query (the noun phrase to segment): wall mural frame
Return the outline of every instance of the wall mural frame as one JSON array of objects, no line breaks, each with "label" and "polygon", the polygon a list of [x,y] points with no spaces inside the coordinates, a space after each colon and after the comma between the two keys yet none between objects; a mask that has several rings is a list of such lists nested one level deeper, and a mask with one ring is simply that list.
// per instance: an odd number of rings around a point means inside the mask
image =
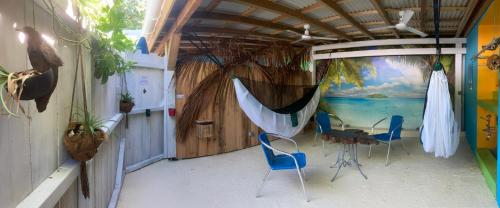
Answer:
[{"label": "wall mural frame", "polygon": [[[332,60],[350,58],[374,57],[397,56],[428,55],[435,55],[436,51],[434,38],[418,38],[414,39],[397,39],[375,40],[340,43],[325,45],[313,46],[311,52],[311,63],[308,70],[312,72],[312,82],[316,84],[316,65],[318,60]],[[462,106],[463,96],[463,71],[466,51],[466,38],[441,38],[440,41],[442,49],[442,54],[447,55],[454,55],[454,78],[455,88],[452,97],[459,102],[454,102],[454,108],[459,110],[455,110],[455,117],[460,124],[462,124],[463,112]]]}]

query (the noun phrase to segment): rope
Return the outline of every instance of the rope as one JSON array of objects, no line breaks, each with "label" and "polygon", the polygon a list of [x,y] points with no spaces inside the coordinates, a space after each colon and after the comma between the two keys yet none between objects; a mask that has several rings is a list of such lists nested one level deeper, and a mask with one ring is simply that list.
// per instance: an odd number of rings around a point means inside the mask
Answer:
[{"label": "rope", "polygon": [[75,70],[74,82],[72,93],[71,103],[70,108],[69,122],[67,123],[71,123],[73,114],[73,109],[75,93],[76,88],[76,84],[78,72],[78,67],[80,59],[79,60],[80,54],[80,47],[77,47],[77,56]]}]

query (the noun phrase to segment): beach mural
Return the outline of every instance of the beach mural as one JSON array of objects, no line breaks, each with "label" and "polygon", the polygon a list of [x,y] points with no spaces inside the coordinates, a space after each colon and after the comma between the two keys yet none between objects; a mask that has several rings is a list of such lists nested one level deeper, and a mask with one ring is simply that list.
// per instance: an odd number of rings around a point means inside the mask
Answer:
[{"label": "beach mural", "polygon": [[[371,128],[374,123],[387,116],[394,115],[402,115],[405,119],[403,129],[416,129],[421,125],[424,102],[427,84],[431,72],[430,67],[434,60],[434,56],[428,55],[426,56],[397,56],[352,58],[332,60],[327,73],[323,79],[321,85],[322,97],[320,103],[320,108],[340,117],[348,126],[353,127]],[[454,90],[453,56],[444,56],[441,60],[447,72],[448,79],[450,83],[450,91]],[[389,124],[388,120],[376,126],[378,128],[387,128]]]}]

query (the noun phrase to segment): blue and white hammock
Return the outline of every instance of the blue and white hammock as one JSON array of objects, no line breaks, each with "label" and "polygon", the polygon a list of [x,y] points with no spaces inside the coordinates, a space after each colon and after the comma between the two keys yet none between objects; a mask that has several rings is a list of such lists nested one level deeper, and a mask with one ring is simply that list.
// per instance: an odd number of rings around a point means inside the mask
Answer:
[{"label": "blue and white hammock", "polygon": [[421,133],[421,139],[423,146],[425,152],[434,152],[435,157],[442,157],[447,158],[453,155],[456,151],[459,144],[459,139],[460,129],[455,119],[449,92],[447,78],[443,70],[433,71],[431,76],[427,94],[427,101],[423,121],[423,125]]},{"label": "blue and white hammock", "polygon": [[279,113],[270,109],[265,106],[254,97],[239,79],[235,77],[232,79],[239,104],[241,108],[253,123],[265,131],[265,132],[280,135],[289,138],[293,137],[301,131],[315,112],[319,102],[320,96],[320,90],[317,86],[314,94],[304,107],[297,111],[292,113]]}]

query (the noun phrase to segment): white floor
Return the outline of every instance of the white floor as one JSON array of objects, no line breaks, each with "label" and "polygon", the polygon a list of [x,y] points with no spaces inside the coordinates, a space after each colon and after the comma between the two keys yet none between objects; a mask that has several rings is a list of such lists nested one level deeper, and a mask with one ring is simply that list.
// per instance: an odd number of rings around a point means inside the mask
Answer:
[{"label": "white floor", "polygon": [[[268,168],[260,146],[221,155],[176,161],[162,161],[135,172],[126,175],[118,206],[119,208],[156,207],[193,208],[204,207],[214,208],[225,207],[231,208],[248,207],[284,208],[305,207],[455,207],[497,207],[494,197],[487,187],[484,179],[466,143],[463,140],[456,155],[449,159],[437,159],[430,155],[424,153],[417,139],[405,139],[411,154],[407,156],[397,141],[391,155],[391,164],[386,168],[384,164],[387,145],[374,146],[371,159],[367,158],[367,146],[359,146],[359,158],[363,171],[368,175],[368,180],[363,179],[357,170],[351,167],[342,170],[334,183],[329,182],[335,170],[328,167],[336,158],[336,145],[328,144],[329,156],[324,158],[320,145],[312,147],[312,132],[297,137],[300,148],[308,155],[306,188],[311,201],[307,203],[302,194],[297,174],[293,171],[274,171],[263,188],[262,197],[256,199],[255,194]],[[293,147],[285,141],[276,141],[271,145],[292,151]]]}]

